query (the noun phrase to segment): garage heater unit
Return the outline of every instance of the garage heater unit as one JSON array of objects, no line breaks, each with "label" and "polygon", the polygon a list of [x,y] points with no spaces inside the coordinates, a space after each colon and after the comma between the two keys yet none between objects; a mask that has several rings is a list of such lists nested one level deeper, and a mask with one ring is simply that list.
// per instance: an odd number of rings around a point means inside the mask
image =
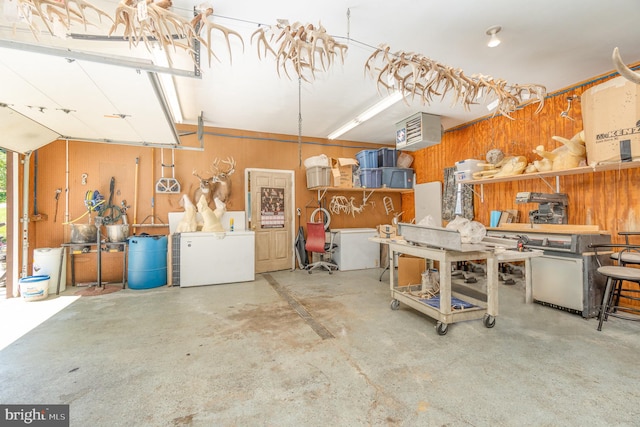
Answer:
[{"label": "garage heater unit", "polygon": [[442,130],[440,116],[419,112],[397,123],[396,124],[396,149],[407,151],[415,151],[422,148],[434,145],[439,144],[441,140]]}]

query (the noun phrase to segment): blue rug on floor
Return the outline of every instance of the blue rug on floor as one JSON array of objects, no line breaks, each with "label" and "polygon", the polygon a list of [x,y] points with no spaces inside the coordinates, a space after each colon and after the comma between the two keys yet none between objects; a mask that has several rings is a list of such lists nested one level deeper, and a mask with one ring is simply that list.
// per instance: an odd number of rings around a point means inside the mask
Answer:
[{"label": "blue rug on floor", "polygon": [[[471,303],[462,300],[451,296],[451,304],[454,309],[465,309],[475,307],[475,305]],[[440,308],[440,296],[438,295],[428,299],[420,299],[420,301],[429,305],[435,308]]]}]

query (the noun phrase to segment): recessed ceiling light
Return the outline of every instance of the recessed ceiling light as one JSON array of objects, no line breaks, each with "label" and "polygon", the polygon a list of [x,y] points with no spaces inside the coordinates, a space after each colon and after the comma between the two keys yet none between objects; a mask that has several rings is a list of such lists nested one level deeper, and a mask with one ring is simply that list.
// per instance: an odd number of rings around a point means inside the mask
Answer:
[{"label": "recessed ceiling light", "polygon": [[490,27],[486,30],[486,34],[490,36],[490,40],[487,44],[488,47],[494,47],[498,46],[501,42],[501,40],[497,37],[497,33],[498,33],[502,30],[501,26],[496,25]]}]

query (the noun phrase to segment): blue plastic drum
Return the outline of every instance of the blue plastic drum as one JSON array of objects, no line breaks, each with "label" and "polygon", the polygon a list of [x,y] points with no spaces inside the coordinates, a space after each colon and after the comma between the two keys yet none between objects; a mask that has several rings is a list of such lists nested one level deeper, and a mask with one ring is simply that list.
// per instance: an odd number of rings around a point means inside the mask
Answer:
[{"label": "blue plastic drum", "polygon": [[163,236],[141,235],[128,237],[129,250],[128,248],[128,286],[132,289],[148,289],[163,286],[167,284],[167,236]]}]

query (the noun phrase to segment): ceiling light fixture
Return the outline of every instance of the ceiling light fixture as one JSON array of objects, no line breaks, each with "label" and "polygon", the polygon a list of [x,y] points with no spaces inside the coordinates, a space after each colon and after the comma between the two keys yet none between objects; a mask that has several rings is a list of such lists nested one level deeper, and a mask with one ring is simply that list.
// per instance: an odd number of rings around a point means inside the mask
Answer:
[{"label": "ceiling light fixture", "polygon": [[388,96],[384,98],[351,120],[328,135],[327,139],[333,140],[344,134],[390,107],[402,99],[402,93],[399,91],[394,91]]},{"label": "ceiling light fixture", "polygon": [[493,47],[497,47],[501,42],[501,40],[497,37],[497,33],[498,33],[502,30],[501,26],[496,25],[490,27],[486,30],[486,34],[490,36],[490,39],[486,46],[493,48]]},{"label": "ceiling light fixture", "polygon": [[[172,113],[174,121],[177,123],[183,123],[183,117],[176,87],[172,75],[166,73],[158,72],[158,76],[161,82],[163,91]],[[167,68],[171,68],[165,51],[161,49],[153,49],[152,54],[155,64]]]}]

